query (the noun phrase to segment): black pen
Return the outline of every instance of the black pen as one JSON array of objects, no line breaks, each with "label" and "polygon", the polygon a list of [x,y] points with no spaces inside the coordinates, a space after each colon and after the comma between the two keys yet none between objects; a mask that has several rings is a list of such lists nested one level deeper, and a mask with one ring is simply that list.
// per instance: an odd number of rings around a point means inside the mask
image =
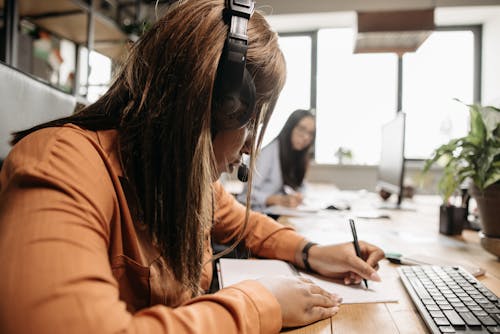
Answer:
[{"label": "black pen", "polygon": [[[355,249],[356,255],[360,258],[362,258],[356,231],[355,224],[353,219],[349,219],[349,221],[353,237],[353,244]],[[368,289],[368,284],[366,279],[363,279],[364,282],[367,289]]]}]

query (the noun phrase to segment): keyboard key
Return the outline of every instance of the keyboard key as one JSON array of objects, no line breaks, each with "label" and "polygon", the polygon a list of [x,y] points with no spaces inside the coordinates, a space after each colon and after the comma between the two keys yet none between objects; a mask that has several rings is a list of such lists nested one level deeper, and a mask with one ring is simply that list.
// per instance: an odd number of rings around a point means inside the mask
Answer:
[{"label": "keyboard key", "polygon": [[456,308],[455,306],[455,311],[460,312],[458,313],[467,312],[469,311],[467,307],[463,306],[457,306]]},{"label": "keyboard key", "polygon": [[440,311],[431,311],[429,312],[431,316],[431,317],[435,318],[440,317],[444,317],[444,314]]},{"label": "keyboard key", "polygon": [[480,298],[475,298],[475,300],[478,304],[482,305],[483,304],[489,304],[489,303],[488,299],[483,297],[478,297]]},{"label": "keyboard key", "polygon": [[478,305],[471,305],[473,306],[469,306],[469,309],[474,312],[475,311],[479,311],[484,310]]},{"label": "keyboard key", "polygon": [[484,312],[486,311],[480,310],[478,311],[473,311],[473,313],[476,317],[487,316],[488,316],[488,313]]},{"label": "keyboard key", "polygon": [[460,313],[460,316],[464,319],[465,323],[469,326],[480,326],[481,324],[477,318],[471,313],[467,312],[463,312],[465,313]]},{"label": "keyboard key", "polygon": [[430,298],[430,296],[425,289],[421,282],[416,279],[410,279],[410,281],[413,287],[420,298]]},{"label": "keyboard key", "polygon": [[441,305],[439,306],[446,305],[451,305],[447,302],[449,301],[443,300],[436,300],[436,304]]},{"label": "keyboard key", "polygon": [[465,297],[460,298],[464,304],[468,305],[473,303],[476,304],[469,296]]},{"label": "keyboard key", "polygon": [[449,326],[440,326],[439,329],[441,333],[456,333],[455,329],[453,328],[455,327]]},{"label": "keyboard key", "polygon": [[464,301],[463,302],[465,305],[470,306],[476,306],[479,304],[475,303],[471,298],[470,300]]},{"label": "keyboard key", "polygon": [[479,316],[477,317],[482,324],[489,326],[495,326],[497,324],[495,320],[492,317],[488,316]]},{"label": "keyboard key", "polygon": [[440,310],[439,306],[435,305],[427,305],[425,306],[428,311],[440,311]]},{"label": "keyboard key", "polygon": [[459,308],[463,308],[467,309],[467,308],[464,304],[460,302],[455,303],[451,302],[453,303],[449,303],[456,309]]},{"label": "keyboard key", "polygon": [[446,318],[442,317],[443,318],[435,318],[433,319],[438,326],[445,325],[450,325],[450,323]]},{"label": "keyboard key", "polygon": [[490,301],[494,302],[498,301],[498,298],[494,295],[490,293],[489,292],[486,296],[486,293],[485,295]]},{"label": "keyboard key", "polygon": [[483,306],[484,310],[489,313],[492,314],[500,314],[500,309],[497,308],[493,306],[494,307]]},{"label": "keyboard key", "polygon": [[500,333],[500,326],[488,326],[487,329],[490,333]]},{"label": "keyboard key", "polygon": [[462,319],[458,314],[458,313],[453,310],[446,310],[442,312],[446,315],[446,316],[450,322],[453,326],[461,326],[465,325],[465,323]]}]

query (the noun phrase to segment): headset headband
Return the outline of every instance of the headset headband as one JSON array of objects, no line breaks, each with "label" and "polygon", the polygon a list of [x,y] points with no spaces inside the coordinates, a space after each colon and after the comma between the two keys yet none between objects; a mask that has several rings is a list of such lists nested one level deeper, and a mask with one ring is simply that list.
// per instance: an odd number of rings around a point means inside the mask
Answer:
[{"label": "headset headband", "polygon": [[254,10],[254,2],[251,0],[228,0],[227,13],[230,19],[230,27],[226,42],[225,48],[224,63],[222,64],[223,78],[222,91],[227,93],[230,92],[239,92],[242,82],[246,61],[246,56],[248,45],[247,27],[248,21]]},{"label": "headset headband", "polygon": [[[215,95],[219,97],[221,106],[219,106],[215,116],[215,127],[219,130],[223,130],[241,127],[247,123],[253,115],[255,111],[255,87],[250,74],[246,69],[246,55],[248,47],[248,43],[247,28],[249,20],[254,11],[255,3],[253,0],[227,0],[224,16],[229,25],[229,30],[219,64],[219,68],[215,88]],[[239,102],[243,102],[243,107]]]}]

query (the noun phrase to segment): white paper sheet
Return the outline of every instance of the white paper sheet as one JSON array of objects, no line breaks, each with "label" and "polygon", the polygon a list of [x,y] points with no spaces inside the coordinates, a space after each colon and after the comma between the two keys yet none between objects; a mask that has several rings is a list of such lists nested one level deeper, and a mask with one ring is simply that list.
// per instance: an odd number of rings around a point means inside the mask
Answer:
[{"label": "white paper sheet", "polygon": [[[243,259],[220,259],[219,276],[219,281],[222,288],[249,279],[257,279],[262,277],[283,275],[288,276],[299,275],[299,273],[287,263],[279,260]],[[362,285],[345,285],[341,282],[301,272],[301,276],[306,277],[310,279],[325,290],[336,294],[343,298],[343,304],[362,303],[389,302],[395,302],[398,300],[396,290],[387,283],[368,281],[369,289],[367,289]]]},{"label": "white paper sheet", "polygon": [[298,273],[286,262],[278,260],[272,260],[264,259],[266,260],[254,259],[237,259],[221,258],[219,261],[220,270],[219,277],[219,282],[221,287],[226,287],[245,280],[254,279],[270,276],[289,276],[298,275]]},{"label": "white paper sheet", "polygon": [[277,215],[289,216],[294,217],[298,217],[309,216],[317,214],[321,208],[319,207],[308,206],[304,205],[300,205],[295,208],[291,208],[283,206],[278,205],[270,206],[263,211],[268,214]]},{"label": "white paper sheet", "polygon": [[380,282],[368,281],[368,290],[364,285],[364,283],[357,285],[345,285],[339,280],[333,280],[323,277],[301,272],[301,276],[311,279],[316,284],[325,290],[338,295],[343,298],[342,304],[368,303],[387,302],[397,302],[398,300],[397,294],[395,288],[390,286],[388,281],[386,284],[384,281]]}]

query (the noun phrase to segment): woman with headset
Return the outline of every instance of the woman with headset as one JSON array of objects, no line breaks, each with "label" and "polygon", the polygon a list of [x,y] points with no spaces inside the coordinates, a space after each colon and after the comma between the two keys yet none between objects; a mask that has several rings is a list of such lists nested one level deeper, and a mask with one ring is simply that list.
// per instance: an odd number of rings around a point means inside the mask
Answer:
[{"label": "woman with headset", "polygon": [[[277,205],[294,208],[301,204],[303,200],[302,190],[304,178],[309,164],[310,150],[315,138],[315,117],[309,110],[298,109],[291,113],[277,137],[262,149],[257,158],[255,168],[256,172],[252,182],[251,201],[252,210],[264,211],[268,206]],[[243,203],[247,201],[248,187],[245,183],[242,193],[238,194],[238,200]]]},{"label": "woman with headset", "polygon": [[[187,0],[174,5],[136,44],[108,92],[95,103],[70,117],[53,121],[16,134],[13,148],[1,169],[0,180],[0,333],[105,333],[128,332],[157,333],[276,333],[283,327],[300,326],[334,315],[338,310],[340,298],[303,279],[270,277],[242,282],[212,294],[206,294],[212,275],[210,240],[232,244],[242,240],[258,256],[286,260],[324,275],[343,278],[348,282],[358,283],[362,278],[377,280],[377,262],[384,256],[380,249],[367,243],[360,243],[364,261],[356,256],[351,243],[327,246],[314,245],[293,231],[237,203],[216,181],[220,174],[238,166],[242,153],[254,154],[262,135],[255,133],[260,121],[265,127],[284,81],[284,61],[274,34],[258,11],[249,20],[248,9],[253,9],[253,1],[232,1],[232,6],[243,4],[243,8],[225,7],[222,0]],[[241,53],[241,34],[228,36],[228,25],[238,23],[248,27],[248,49]],[[233,62],[246,61],[236,90],[225,82],[239,69]]]}]

